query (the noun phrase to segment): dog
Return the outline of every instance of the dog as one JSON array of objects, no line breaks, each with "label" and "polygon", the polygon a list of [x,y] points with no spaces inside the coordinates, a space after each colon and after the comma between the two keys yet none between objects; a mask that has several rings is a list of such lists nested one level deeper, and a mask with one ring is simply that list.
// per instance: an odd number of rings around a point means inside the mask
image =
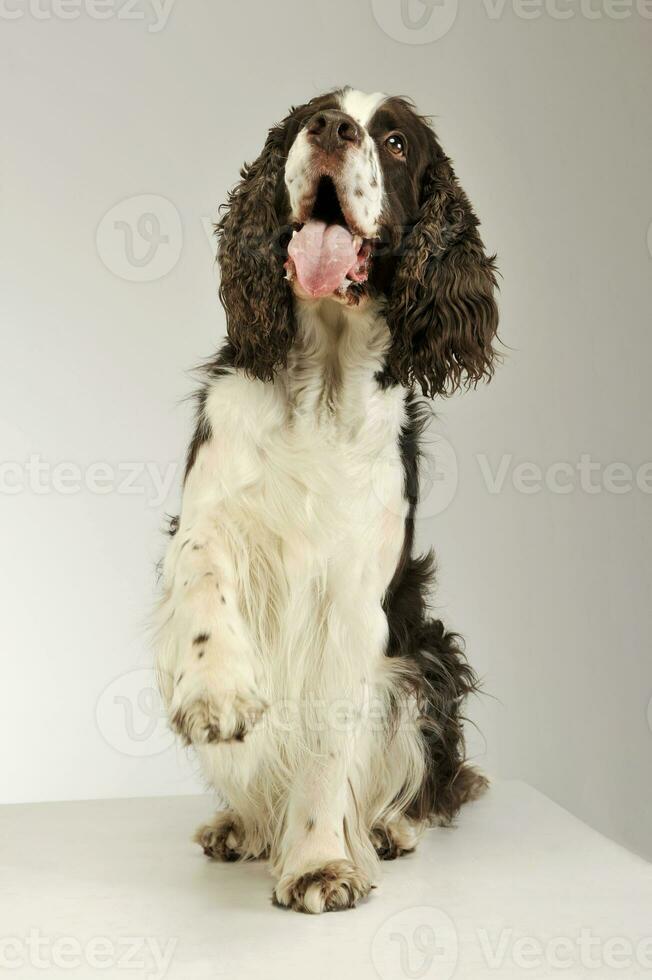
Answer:
[{"label": "dog", "polygon": [[156,616],[156,659],[160,690],[173,730],[196,751],[204,774],[227,806],[195,836],[209,858],[228,861],[267,858],[275,881],[273,903],[312,914],[351,908],[374,887],[382,860],[411,852],[428,826],[451,821],[462,804],[479,796],[488,781],[465,761],[461,706],[477,684],[458,637],[427,613],[434,557],[413,554],[421,436],[429,417],[428,400],[492,378],[498,322],[495,259],[485,253],[474,212],[429,123],[406,99],[362,92],[346,87],[297,106],[269,133],[259,158],[244,167],[216,226],[221,298],[227,321],[227,339],[216,358],[207,363],[197,401],[196,428],[188,450],[181,512],[171,525]]}]

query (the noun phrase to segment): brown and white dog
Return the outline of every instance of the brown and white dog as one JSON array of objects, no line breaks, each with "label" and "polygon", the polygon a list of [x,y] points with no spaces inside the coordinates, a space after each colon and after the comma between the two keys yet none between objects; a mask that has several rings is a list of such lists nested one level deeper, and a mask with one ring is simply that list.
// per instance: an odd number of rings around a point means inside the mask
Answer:
[{"label": "brown and white dog", "polygon": [[494,262],[484,252],[475,215],[428,123],[404,100],[345,88],[303,104],[271,130],[259,159],[245,168],[218,225],[221,297],[227,316],[228,340],[208,369],[198,400],[196,429],[188,454],[181,515],[172,524],[157,622],[157,663],[161,689],[173,728],[198,754],[204,773],[228,807],[196,835],[208,856],[224,860],[268,857],[275,879],[275,903],[313,913],[351,907],[372,888],[381,859],[411,851],[429,823],[450,821],[463,803],[479,794],[487,781],[465,763],[460,709],[476,681],[456,638],[426,612],[433,556],[413,556],[413,522],[418,499],[419,438],[428,416],[418,395],[442,395],[492,375],[497,318]]}]

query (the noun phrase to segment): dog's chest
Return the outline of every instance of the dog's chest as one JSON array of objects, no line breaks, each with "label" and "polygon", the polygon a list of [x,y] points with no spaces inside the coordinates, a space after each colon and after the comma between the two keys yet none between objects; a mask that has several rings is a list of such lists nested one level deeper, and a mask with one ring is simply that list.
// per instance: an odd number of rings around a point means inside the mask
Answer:
[{"label": "dog's chest", "polygon": [[261,553],[277,555],[287,580],[334,574],[350,583],[373,578],[376,590],[387,588],[400,554],[407,506],[404,494],[404,475],[399,442],[405,413],[403,392],[397,390],[381,391],[370,372],[355,379],[333,378],[330,372],[304,372],[268,385],[238,375],[218,381],[208,395],[207,412],[212,429],[214,475],[223,497],[252,548]]}]

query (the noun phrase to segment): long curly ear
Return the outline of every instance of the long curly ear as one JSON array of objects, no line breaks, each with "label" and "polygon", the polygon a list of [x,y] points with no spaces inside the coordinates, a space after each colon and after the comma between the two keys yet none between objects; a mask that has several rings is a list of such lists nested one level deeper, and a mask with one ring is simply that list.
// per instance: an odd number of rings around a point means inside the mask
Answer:
[{"label": "long curly ear", "polygon": [[284,160],[285,123],[271,129],[262,152],[255,162],[242,168],[240,182],[230,194],[222,216],[216,227],[218,239],[218,259],[221,273],[220,296],[227,318],[227,332],[234,351],[236,366],[244,368],[249,374],[262,380],[270,380],[276,368],[285,365],[295,331],[292,297],[283,269],[284,257],[278,242],[282,231],[277,212],[275,202]]},{"label": "long curly ear", "polygon": [[495,353],[492,346],[498,326],[498,313],[494,295],[496,284],[495,257],[487,257],[478,230],[478,221],[466,195],[458,183],[450,162],[432,136],[434,161],[428,165],[423,182],[419,218],[404,239],[386,311],[392,342],[388,356],[388,368],[393,377],[407,385],[417,382],[424,395],[449,394],[461,387],[492,377]]}]

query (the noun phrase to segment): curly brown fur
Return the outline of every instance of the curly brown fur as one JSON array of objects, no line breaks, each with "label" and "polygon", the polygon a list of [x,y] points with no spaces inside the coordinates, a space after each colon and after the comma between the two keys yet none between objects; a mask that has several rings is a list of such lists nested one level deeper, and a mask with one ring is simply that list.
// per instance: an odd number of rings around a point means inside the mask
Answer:
[{"label": "curly brown fur", "polygon": [[222,217],[216,227],[218,239],[218,258],[221,274],[220,296],[226,313],[228,336],[233,346],[235,366],[264,381],[270,380],[278,367],[284,365],[295,335],[295,321],[291,291],[283,271],[284,256],[278,244],[283,231],[276,205],[278,183],[284,160],[285,123],[271,129],[261,155],[253,164],[243,167],[240,182],[230,194]]},{"label": "curly brown fur", "polygon": [[458,182],[450,161],[440,148],[433,133],[429,131],[431,143],[431,161],[426,168],[421,185],[421,208],[418,219],[403,240],[386,307],[386,317],[393,337],[388,357],[388,372],[403,385],[418,384],[425,396],[449,394],[464,385],[474,385],[493,374],[495,353],[493,347],[498,325],[498,312],[494,294],[497,285],[495,257],[486,257],[478,229],[479,223],[467,197]]}]

